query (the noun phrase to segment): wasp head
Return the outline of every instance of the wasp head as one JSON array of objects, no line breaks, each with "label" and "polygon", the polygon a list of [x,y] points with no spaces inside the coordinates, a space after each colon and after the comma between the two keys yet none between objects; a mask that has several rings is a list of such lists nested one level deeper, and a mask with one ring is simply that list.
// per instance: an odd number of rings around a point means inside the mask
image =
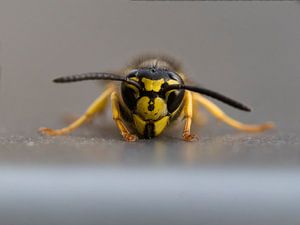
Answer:
[{"label": "wasp head", "polygon": [[173,90],[165,91],[168,86],[176,84],[183,84],[183,80],[179,75],[174,72],[165,69],[151,68],[142,68],[131,71],[127,76],[127,80],[131,80],[137,82],[139,86],[128,84],[130,83],[123,82],[121,87],[122,91],[122,96],[125,103],[129,109],[138,115],[145,120],[150,120],[155,121],[175,111],[180,105],[183,99],[184,94],[184,90]]}]

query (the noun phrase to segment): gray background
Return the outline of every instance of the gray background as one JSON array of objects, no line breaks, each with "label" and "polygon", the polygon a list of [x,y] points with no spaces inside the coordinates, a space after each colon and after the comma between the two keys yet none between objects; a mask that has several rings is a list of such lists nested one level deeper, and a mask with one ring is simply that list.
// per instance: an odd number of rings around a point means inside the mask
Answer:
[{"label": "gray background", "polygon": [[[1,0],[0,5],[0,55],[1,73],[0,96],[1,100],[0,135],[0,224],[194,224],[299,224],[300,193],[299,188],[300,132],[299,107],[300,63],[300,5],[297,1],[277,2],[243,1],[233,2],[143,2],[119,1],[73,1]],[[278,129],[261,134],[251,134],[239,133],[212,118],[205,128],[193,127],[193,131],[200,136],[200,142],[184,143],[180,138],[180,127],[167,132],[161,137],[149,141],[141,140],[136,143],[124,143],[111,119],[109,111],[92,125],[86,125],[68,137],[47,138],[39,136],[36,131],[40,126],[63,127],[62,117],[67,113],[78,115],[102,92],[104,86],[90,82],[62,85],[53,84],[51,80],[57,76],[90,71],[110,71],[123,67],[136,55],[149,52],[169,54],[182,61],[185,71],[195,82],[251,105],[255,110],[251,113],[244,113],[218,103],[229,115],[246,122],[275,121]]]}]

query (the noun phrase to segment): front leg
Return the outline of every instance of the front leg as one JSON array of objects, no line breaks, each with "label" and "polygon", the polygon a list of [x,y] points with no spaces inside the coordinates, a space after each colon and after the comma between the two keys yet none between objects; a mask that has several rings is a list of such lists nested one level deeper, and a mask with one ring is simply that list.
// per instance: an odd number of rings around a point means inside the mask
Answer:
[{"label": "front leg", "polygon": [[193,102],[192,95],[190,91],[185,91],[184,104],[183,111],[185,120],[185,124],[182,136],[183,136],[184,141],[193,141],[198,140],[198,137],[195,135],[190,133],[191,126],[192,122],[193,110]]},{"label": "front leg", "polygon": [[120,108],[119,106],[120,102],[117,92],[113,92],[111,95],[112,111],[113,116],[113,120],[114,120],[124,139],[129,142],[133,142],[137,140],[138,139],[136,135],[131,134],[125,125],[121,117]]}]

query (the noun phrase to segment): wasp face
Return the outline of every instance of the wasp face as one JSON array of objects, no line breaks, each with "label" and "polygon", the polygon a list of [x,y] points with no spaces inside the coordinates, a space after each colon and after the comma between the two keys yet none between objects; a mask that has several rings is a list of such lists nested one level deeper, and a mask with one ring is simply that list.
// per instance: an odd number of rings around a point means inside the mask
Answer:
[{"label": "wasp face", "polygon": [[137,82],[140,84],[140,89],[135,86],[122,82],[122,96],[125,103],[130,110],[138,114],[145,120],[156,120],[171,113],[177,109],[182,101],[184,93],[184,90],[172,90],[164,93],[164,88],[168,87],[168,85],[177,84],[183,84],[182,78],[174,72],[163,69],[151,68],[144,68],[131,71],[126,77]]},{"label": "wasp face", "polygon": [[148,120],[155,121],[167,115],[168,113],[167,109],[167,105],[165,101],[161,97],[155,96],[142,96],[139,100],[138,98],[137,104],[136,113],[142,117],[142,119],[147,121]]},{"label": "wasp face", "polygon": [[[133,113],[134,120],[139,121],[138,124],[144,123],[143,128],[139,133],[145,133],[145,127],[148,124],[152,124],[154,128],[162,121],[164,121],[164,126],[166,125],[170,116],[180,105],[183,99],[184,94],[184,90],[172,90],[165,92],[164,89],[170,85],[175,84],[183,84],[181,77],[174,72],[165,69],[149,68],[144,68],[131,71],[127,77],[129,79],[138,82],[140,86],[140,88],[127,83],[123,82],[121,87],[123,100],[127,106]],[[153,131],[156,136],[158,132]]]}]

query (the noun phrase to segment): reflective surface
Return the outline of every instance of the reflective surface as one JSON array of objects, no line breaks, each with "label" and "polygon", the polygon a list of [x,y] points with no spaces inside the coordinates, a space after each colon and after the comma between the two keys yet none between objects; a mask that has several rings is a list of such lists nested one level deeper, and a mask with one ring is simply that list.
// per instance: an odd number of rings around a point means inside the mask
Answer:
[{"label": "reflective surface", "polygon": [[[300,4],[296,2],[162,2],[65,1],[4,0],[0,4],[0,62],[1,68],[0,105],[0,224],[31,224],[131,224],[227,224],[233,225],[300,224],[299,208],[300,204],[299,172],[300,152],[300,107],[299,103],[300,69],[299,63],[300,53]],[[259,123],[271,120],[277,124],[277,129],[261,134],[240,133],[208,116],[208,123],[202,127],[193,125],[192,129],[200,138],[199,142],[186,143],[181,140],[182,122],[156,139],[127,143],[122,140],[111,118],[110,110],[98,117],[95,122],[84,126],[69,136],[61,137],[41,137],[36,130],[42,126],[57,128],[64,126],[64,117],[68,114],[79,116],[103,89],[104,83],[85,82],[66,85],[52,84],[51,80],[58,76],[91,71],[113,71],[123,67],[134,55],[150,51],[169,54],[179,59],[193,82],[215,90],[250,105],[255,110],[250,113],[239,112],[221,103],[216,103],[231,116],[245,122]]]},{"label": "reflective surface", "polygon": [[54,169],[28,168],[8,170],[1,167],[1,191],[0,196],[1,200],[0,213],[2,224],[113,224],[250,224],[296,224],[300,222],[298,215],[300,203],[299,184],[300,186],[299,172],[281,171],[256,171],[229,169],[171,169],[164,170],[144,169],[128,169],[124,170],[108,168],[104,169],[94,168],[58,168]]},{"label": "reflective surface", "polygon": [[300,153],[299,150],[299,135],[291,134],[288,135],[283,133],[250,135],[248,134],[226,134],[220,135],[214,134],[210,136],[207,133],[202,135],[200,141],[189,143],[184,142],[173,134],[152,140],[140,140],[135,143],[127,143],[122,140],[117,132],[105,133],[111,137],[89,137],[89,132],[87,131],[79,136],[74,135],[67,137],[30,137],[18,136],[2,137],[0,140],[1,149],[0,156],[0,163],[5,164],[22,165],[26,166],[31,165],[51,165],[55,166],[68,165],[72,166],[76,165],[85,166],[109,166],[114,165],[118,167],[137,166],[163,167],[176,166],[185,166],[190,167],[197,166],[220,166],[263,167],[270,167],[274,166],[280,168],[299,166]]}]

